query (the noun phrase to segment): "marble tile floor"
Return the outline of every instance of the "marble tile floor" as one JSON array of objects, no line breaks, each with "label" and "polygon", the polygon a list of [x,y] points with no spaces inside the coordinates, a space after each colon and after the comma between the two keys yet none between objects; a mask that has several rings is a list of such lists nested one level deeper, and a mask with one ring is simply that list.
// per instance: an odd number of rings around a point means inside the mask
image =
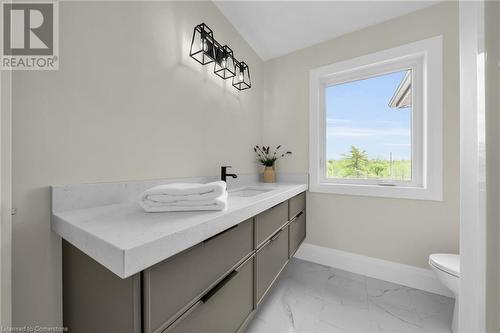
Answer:
[{"label": "marble tile floor", "polygon": [[277,333],[312,332],[316,333],[345,332],[424,332],[433,333],[450,332],[454,303],[453,299],[376,279],[293,258],[267,297],[247,329],[245,333]]}]

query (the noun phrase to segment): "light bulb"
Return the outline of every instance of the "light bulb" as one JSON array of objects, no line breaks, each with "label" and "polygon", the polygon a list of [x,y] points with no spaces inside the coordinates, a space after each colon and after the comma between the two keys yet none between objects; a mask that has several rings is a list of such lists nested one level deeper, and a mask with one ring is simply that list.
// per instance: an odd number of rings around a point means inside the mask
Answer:
[{"label": "light bulb", "polygon": [[226,58],[223,59],[221,64],[222,68],[226,68],[227,64]]},{"label": "light bulb", "polygon": [[207,41],[206,43],[206,39],[202,39],[201,42],[201,49],[205,52],[207,52],[208,48]]},{"label": "light bulb", "polygon": [[242,82],[244,77],[242,72],[240,72],[239,77],[239,81]]}]

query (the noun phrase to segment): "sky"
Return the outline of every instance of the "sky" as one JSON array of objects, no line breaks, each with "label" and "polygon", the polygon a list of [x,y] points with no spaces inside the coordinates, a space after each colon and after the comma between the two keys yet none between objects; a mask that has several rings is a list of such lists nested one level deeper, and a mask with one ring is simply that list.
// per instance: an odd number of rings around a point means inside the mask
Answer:
[{"label": "sky", "polygon": [[390,100],[405,74],[405,70],[363,80],[334,85],[326,89],[326,96],[327,139],[326,150],[328,159],[343,159],[343,154],[348,153],[352,144],[365,151],[370,158],[389,159],[391,151],[394,160],[411,159],[411,108],[395,109],[388,106]]}]

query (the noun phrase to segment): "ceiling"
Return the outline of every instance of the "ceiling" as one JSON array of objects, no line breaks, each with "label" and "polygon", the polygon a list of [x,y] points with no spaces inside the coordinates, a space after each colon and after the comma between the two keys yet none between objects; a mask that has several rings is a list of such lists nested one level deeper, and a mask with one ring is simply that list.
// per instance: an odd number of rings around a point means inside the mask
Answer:
[{"label": "ceiling", "polygon": [[269,60],[341,35],[361,29],[438,3],[440,1],[412,1],[408,0],[396,1],[222,1],[214,0],[215,4],[263,60]]}]

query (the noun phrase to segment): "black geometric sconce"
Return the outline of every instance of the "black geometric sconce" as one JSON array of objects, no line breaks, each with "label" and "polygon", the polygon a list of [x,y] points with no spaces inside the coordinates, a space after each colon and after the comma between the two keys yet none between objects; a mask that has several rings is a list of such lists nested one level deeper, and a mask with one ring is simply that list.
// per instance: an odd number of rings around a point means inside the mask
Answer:
[{"label": "black geometric sconce", "polygon": [[245,62],[241,62],[237,65],[236,70],[236,74],[233,78],[233,80],[232,85],[239,90],[243,90],[248,89],[251,87],[251,83],[249,69],[246,63]]},{"label": "black geometric sconce", "polygon": [[212,30],[203,23],[194,28],[191,46],[190,51],[190,56],[198,62],[203,65],[208,64],[215,61],[215,42]]},{"label": "black geometric sconce", "polygon": [[236,67],[233,52],[227,45],[223,46],[224,47],[218,46],[216,49],[215,54],[215,58],[214,73],[223,79],[227,79],[235,76]]},{"label": "black geometric sconce", "polygon": [[213,32],[205,23],[201,23],[194,28],[190,52],[190,56],[198,62],[203,65],[209,64],[214,62],[214,73],[223,79],[233,78],[232,84],[236,89],[241,90],[249,89],[251,86],[250,74],[248,65],[244,62],[240,62],[235,59],[232,49],[226,45],[223,46],[215,40]]}]

